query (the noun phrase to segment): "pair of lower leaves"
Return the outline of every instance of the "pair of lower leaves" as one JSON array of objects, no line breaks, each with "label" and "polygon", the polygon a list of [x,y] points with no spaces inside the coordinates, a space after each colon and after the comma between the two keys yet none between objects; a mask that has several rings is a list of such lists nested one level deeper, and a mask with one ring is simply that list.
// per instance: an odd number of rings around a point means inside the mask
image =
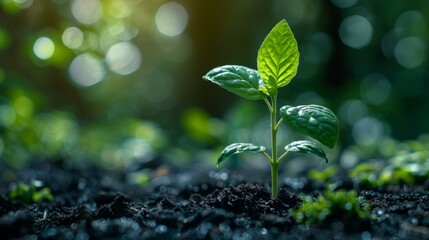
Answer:
[{"label": "pair of lower leaves", "polygon": [[[290,127],[296,131],[311,137],[317,140],[328,147],[332,148],[336,143],[338,136],[338,125],[336,117],[329,108],[317,105],[303,105],[294,107],[290,106],[285,106],[280,109],[280,114],[282,118],[279,123],[284,122]],[[305,153],[313,154],[328,161],[325,152],[316,143],[306,140],[302,140],[298,141],[295,141],[285,146],[285,150],[286,152],[277,159],[278,162],[290,152]],[[227,158],[236,154],[247,152],[256,153],[264,153],[266,148],[263,146],[259,146],[249,143],[233,143],[225,148],[220,155],[217,161],[217,165],[218,165]]]}]

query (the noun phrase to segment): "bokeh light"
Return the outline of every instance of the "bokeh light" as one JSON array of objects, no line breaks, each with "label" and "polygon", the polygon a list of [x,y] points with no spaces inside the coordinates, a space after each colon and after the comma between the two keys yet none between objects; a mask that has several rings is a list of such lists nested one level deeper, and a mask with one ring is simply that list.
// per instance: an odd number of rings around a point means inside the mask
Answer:
[{"label": "bokeh light", "polygon": [[55,48],[54,42],[49,38],[47,37],[39,37],[35,42],[33,46],[33,51],[36,56],[40,59],[45,60],[50,58],[54,54]]},{"label": "bokeh light", "polygon": [[90,25],[95,24],[101,17],[102,12],[102,8],[101,4],[99,0],[74,0],[72,3],[71,11],[76,20],[83,24]]},{"label": "bokeh light", "polygon": [[13,0],[13,3],[18,7],[22,9],[25,9],[31,7],[32,3],[33,5],[33,0]]},{"label": "bokeh light", "polygon": [[340,110],[340,115],[342,120],[350,125],[354,125],[356,122],[365,117],[368,115],[368,109],[366,105],[360,100],[356,99],[352,99],[347,101],[342,105],[342,106]]},{"label": "bokeh light", "polygon": [[377,73],[371,74],[365,77],[361,83],[360,87],[362,98],[368,103],[374,105],[380,105],[386,102],[390,94],[391,87],[390,83],[384,75]]},{"label": "bokeh light", "polygon": [[54,153],[63,150],[67,151],[73,144],[77,139],[79,135],[79,127],[71,114],[63,112],[55,112],[47,114],[48,113],[39,114],[34,120],[35,130],[35,134],[38,139],[40,143],[39,147],[43,152],[48,153]]},{"label": "bokeh light", "polygon": [[141,138],[128,138],[123,144],[123,153],[122,153],[126,159],[137,161],[136,160],[148,159],[152,159],[155,155],[155,154],[152,147],[145,140]]},{"label": "bokeh light", "polygon": [[13,107],[15,110],[17,115],[21,116],[22,117],[29,117],[33,114],[34,106],[33,102],[27,97],[25,96],[18,96],[13,102]]},{"label": "bokeh light", "polygon": [[[158,123],[167,130],[175,151],[199,158],[197,151],[208,151],[236,141],[256,142],[264,145],[269,144],[268,122],[263,107],[251,101],[248,107],[238,98],[201,80],[201,76],[213,67],[225,64],[240,64],[253,68],[260,43],[277,20],[286,19],[297,39],[301,55],[297,78],[279,92],[279,101],[289,105],[316,104],[330,107],[337,114],[341,124],[341,146],[345,149],[340,159],[342,166],[353,166],[361,157],[353,144],[378,144],[380,137],[392,133],[392,138],[410,138],[426,130],[427,109],[428,45],[428,3],[403,2],[385,9],[383,4],[368,0],[337,0],[323,1],[301,0],[274,0],[271,5],[261,1],[239,2],[229,1],[206,3],[200,1],[86,0],[0,0],[0,11],[2,22],[0,28],[0,101],[0,129],[6,133],[0,136],[0,153],[12,157],[14,165],[42,152],[41,147],[63,141],[73,121],[82,128],[73,158],[84,159],[89,151],[92,158],[119,166],[151,156],[159,157],[147,135],[138,137],[129,134],[120,127],[130,124],[119,120],[131,118]],[[176,121],[186,110],[196,106],[201,110],[200,114],[205,116],[197,127],[195,118],[189,118],[188,128]],[[286,128],[279,131],[279,146],[296,139],[292,131]],[[195,131],[203,137],[202,146],[188,140]],[[58,135],[49,130],[43,121],[57,124]],[[59,114],[57,119],[58,109],[69,111],[69,116]],[[89,132],[96,128],[97,134],[87,138]]]},{"label": "bokeh light", "polygon": [[418,66],[422,64],[425,59],[427,52],[427,47],[425,43],[421,38],[415,37],[407,37],[400,40],[396,45],[394,49],[394,55],[397,62],[404,67],[409,68],[413,68]]},{"label": "bokeh light", "polygon": [[118,19],[124,18],[128,16],[132,13],[132,9],[131,7],[127,5],[125,1],[111,1],[109,6],[108,9],[108,14]]},{"label": "bokeh light", "polygon": [[81,46],[83,42],[84,36],[82,32],[79,28],[75,27],[69,27],[63,32],[62,36],[62,40],[65,46],[66,46],[71,49],[77,49]]},{"label": "bokeh light", "polygon": [[401,34],[414,35],[419,36],[424,35],[424,34],[426,30],[426,21],[423,15],[418,11],[413,10],[409,10],[402,13],[397,19],[395,23],[395,28],[399,30],[400,30]]},{"label": "bokeh light", "polygon": [[82,46],[83,49],[86,50],[95,50],[99,48],[100,42],[99,35],[94,32],[89,31],[85,31],[84,34],[84,40]]},{"label": "bokeh light", "polygon": [[350,148],[348,148],[344,150],[341,155],[340,158],[339,162],[342,167],[346,168],[350,168],[354,166],[358,163],[359,159],[357,152]]},{"label": "bokeh light", "polygon": [[141,55],[139,49],[133,44],[129,42],[121,42],[112,46],[108,51],[106,55],[106,61],[109,69],[117,73],[122,75],[126,75],[136,71],[140,67],[141,61]]},{"label": "bokeh light", "polygon": [[356,123],[353,127],[353,131],[352,135],[356,143],[366,145],[374,145],[381,141],[383,139],[384,133],[383,125],[380,121],[375,118],[371,117],[366,117],[356,122]]},{"label": "bokeh light", "polygon": [[167,36],[172,37],[176,36],[182,33],[185,29],[187,25],[188,19],[188,14],[185,8],[181,4],[174,2],[170,2],[161,6],[158,10],[156,14],[155,19],[156,25],[159,32]]},{"label": "bokeh light", "polygon": [[0,105],[0,126],[8,128],[6,127],[8,127],[14,123],[16,118],[16,113],[14,109],[14,108],[7,104],[2,104],[4,105]]},{"label": "bokeh light", "polygon": [[371,24],[365,17],[358,15],[353,15],[343,20],[339,28],[339,35],[343,43],[348,46],[353,48],[358,49],[362,48],[368,45],[371,41],[373,33],[373,29]]},{"label": "bokeh light", "polygon": [[69,73],[72,80],[77,84],[81,86],[86,87],[91,86],[101,81],[104,77],[106,72],[104,67],[100,59],[91,54],[84,54],[75,58],[71,63],[69,67]]}]

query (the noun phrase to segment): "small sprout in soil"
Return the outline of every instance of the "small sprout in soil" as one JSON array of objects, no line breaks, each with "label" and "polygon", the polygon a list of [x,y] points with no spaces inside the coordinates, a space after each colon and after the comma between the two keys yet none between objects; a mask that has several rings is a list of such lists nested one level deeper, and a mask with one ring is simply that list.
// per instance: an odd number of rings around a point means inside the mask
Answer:
[{"label": "small sprout in soil", "polygon": [[304,223],[308,225],[315,224],[319,224],[330,218],[334,218],[341,219],[345,217],[351,220],[356,217],[360,219],[372,219],[375,217],[371,212],[371,205],[366,205],[361,208],[361,199],[357,197],[357,192],[353,190],[347,191],[342,189],[336,191],[326,190],[315,199],[309,196],[303,197],[303,202],[301,206],[296,209],[291,211],[291,215],[295,218],[297,222]]},{"label": "small sprout in soil", "polygon": [[259,146],[249,143],[233,143],[224,149],[217,161],[217,165],[229,157],[239,153],[247,152],[260,153],[267,158],[271,166],[272,186],[271,197],[276,200],[278,193],[278,170],[282,159],[292,152],[314,154],[328,161],[325,152],[316,144],[307,140],[295,141],[285,146],[285,151],[282,155],[278,155],[277,147],[277,133],[282,123],[286,123],[292,129],[317,140],[324,145],[330,148],[334,147],[338,139],[338,120],[332,111],[325,107],[317,105],[284,106],[279,109],[281,118],[277,121],[277,103],[278,89],[287,85],[296,74],[299,62],[299,54],[296,40],[287,22],[283,19],[272,29],[263,42],[258,52],[257,61],[257,70],[237,65],[227,65],[215,68],[208,72],[202,79],[210,81],[235,94],[250,100],[263,100],[267,106],[270,114],[271,142],[271,154],[266,153],[264,146]]},{"label": "small sprout in soil", "polygon": [[151,172],[147,169],[143,169],[143,170],[131,173],[127,175],[127,179],[129,183],[138,185],[143,186],[148,184],[151,180]]},{"label": "small sprout in soil", "polygon": [[36,202],[40,202],[45,200],[51,202],[54,198],[52,194],[50,189],[46,187],[43,187],[43,183],[40,181],[34,180],[29,184],[19,183],[12,186],[10,191],[8,193],[9,198],[11,199],[20,200],[28,204]]}]

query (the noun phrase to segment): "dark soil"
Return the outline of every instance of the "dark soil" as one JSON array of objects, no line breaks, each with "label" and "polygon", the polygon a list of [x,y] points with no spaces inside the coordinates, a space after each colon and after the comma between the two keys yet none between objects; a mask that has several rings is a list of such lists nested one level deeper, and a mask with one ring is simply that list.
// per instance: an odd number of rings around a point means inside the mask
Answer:
[{"label": "dark soil", "polygon": [[[365,197],[364,204],[372,204],[372,211],[377,217],[373,220],[363,220],[347,217],[339,213],[322,224],[310,226],[296,223],[289,213],[290,210],[299,206],[301,201],[297,194],[303,193],[316,196],[321,190],[304,179],[283,179],[278,200],[271,200],[269,190],[269,176],[257,180],[249,178],[261,175],[244,172],[240,174],[224,170],[219,171],[203,167],[197,167],[173,171],[166,166],[158,166],[152,170],[153,178],[148,184],[141,186],[128,182],[127,173],[110,172],[97,167],[85,168],[68,167],[64,164],[44,162],[17,172],[11,171],[3,167],[1,171],[0,220],[0,239],[7,239],[307,239],[370,239],[374,238],[389,239],[429,239],[429,191],[428,184],[420,186],[393,186],[389,188],[368,190],[358,189],[359,195]],[[29,204],[7,198],[7,192],[11,182],[28,182],[35,179],[42,181],[53,191],[54,201]],[[340,187],[351,188],[352,184],[343,179],[335,183]]]}]

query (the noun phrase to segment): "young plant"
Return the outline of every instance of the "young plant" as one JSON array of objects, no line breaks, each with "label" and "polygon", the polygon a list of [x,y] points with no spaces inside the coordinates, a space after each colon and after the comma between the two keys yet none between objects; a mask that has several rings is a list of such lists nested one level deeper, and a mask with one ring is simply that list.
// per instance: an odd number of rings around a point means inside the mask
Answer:
[{"label": "young plant", "polygon": [[8,193],[9,198],[12,199],[20,200],[28,204],[36,202],[40,202],[45,200],[51,202],[54,198],[51,192],[50,188],[44,187],[42,182],[35,180],[30,183],[31,184],[20,183],[13,185],[11,189]]},{"label": "young plant", "polygon": [[338,138],[338,122],[336,116],[328,109],[322,106],[315,105],[285,106],[280,108],[281,119],[277,120],[277,103],[278,89],[288,84],[296,74],[299,61],[299,55],[297,43],[291,30],[286,21],[282,20],[272,29],[263,42],[258,52],[257,61],[257,70],[237,65],[227,65],[215,68],[208,72],[202,79],[210,81],[235,94],[250,100],[263,100],[267,105],[270,116],[271,140],[271,154],[266,153],[264,146],[259,146],[249,143],[233,143],[224,149],[217,161],[217,166],[228,157],[245,152],[260,153],[267,158],[271,166],[272,190],[271,195],[274,200],[278,195],[278,171],[281,160],[291,152],[306,153],[314,154],[328,161],[325,152],[313,142],[305,140],[292,142],[285,147],[285,152],[279,157],[277,147],[277,133],[282,123],[286,123],[291,129],[311,137],[330,148],[334,147]]}]

